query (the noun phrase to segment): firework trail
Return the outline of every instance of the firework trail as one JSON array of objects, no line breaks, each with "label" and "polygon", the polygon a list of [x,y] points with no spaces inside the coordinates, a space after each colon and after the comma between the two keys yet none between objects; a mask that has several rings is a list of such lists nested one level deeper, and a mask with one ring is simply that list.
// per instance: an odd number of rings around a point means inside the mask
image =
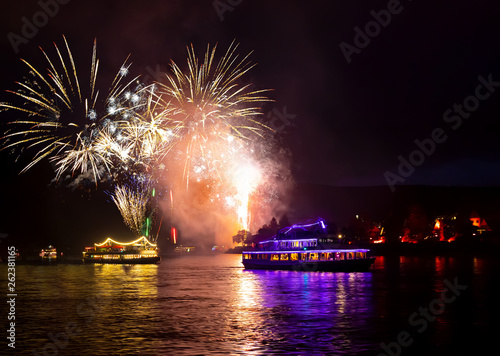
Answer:
[{"label": "firework trail", "polygon": [[132,189],[126,186],[116,186],[112,198],[119,210],[127,226],[138,235],[141,234],[145,218],[149,197],[149,191],[145,194],[145,188]]}]

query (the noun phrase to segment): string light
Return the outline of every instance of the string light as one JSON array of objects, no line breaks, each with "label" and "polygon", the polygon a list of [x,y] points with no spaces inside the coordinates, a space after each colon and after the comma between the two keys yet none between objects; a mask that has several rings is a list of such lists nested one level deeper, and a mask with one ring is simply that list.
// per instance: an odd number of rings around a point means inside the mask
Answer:
[{"label": "string light", "polygon": [[136,240],[128,243],[118,242],[110,238],[108,238],[102,243],[95,243],[94,245],[97,247],[101,247],[105,245],[108,245],[108,242],[111,242],[115,244],[116,245],[121,245],[128,246],[136,244],[140,242],[141,241],[153,247],[156,247],[157,245],[150,242],[149,241],[144,235]]}]

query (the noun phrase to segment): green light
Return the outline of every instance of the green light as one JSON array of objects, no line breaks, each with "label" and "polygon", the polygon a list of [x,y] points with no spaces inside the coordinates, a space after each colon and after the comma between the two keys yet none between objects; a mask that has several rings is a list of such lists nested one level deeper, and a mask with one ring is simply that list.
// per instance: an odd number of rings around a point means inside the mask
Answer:
[{"label": "green light", "polygon": [[155,188],[153,188],[152,191],[152,197],[155,197]]},{"label": "green light", "polygon": [[147,217],[143,224],[142,229],[143,235],[147,236],[148,238],[150,235],[151,228],[152,226],[152,222],[150,217]]}]

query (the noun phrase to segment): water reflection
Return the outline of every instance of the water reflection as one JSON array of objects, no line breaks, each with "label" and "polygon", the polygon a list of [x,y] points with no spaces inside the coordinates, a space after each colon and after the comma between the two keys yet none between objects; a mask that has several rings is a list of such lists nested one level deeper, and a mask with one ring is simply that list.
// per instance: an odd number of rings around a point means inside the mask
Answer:
[{"label": "water reflection", "polygon": [[247,341],[239,351],[249,355],[266,354],[278,350],[285,350],[289,352],[333,352],[340,354],[344,351],[356,352],[366,351],[370,331],[369,320],[373,318],[372,300],[373,296],[372,273],[328,273],[285,271],[254,271],[242,270],[238,281],[240,298],[231,308],[237,319],[239,328],[243,330]]},{"label": "water reflection", "polygon": [[[182,258],[165,260],[159,265],[138,265],[134,266],[102,265],[16,266],[16,290],[19,297],[16,306],[16,320],[18,328],[16,351],[22,354],[43,353],[43,348],[52,342],[48,334],[59,335],[69,323],[76,323],[81,332],[59,350],[57,355],[104,355],[117,354],[166,355],[278,355],[376,355],[381,353],[380,343],[394,341],[401,330],[409,331],[416,342],[404,350],[405,355],[463,354],[469,340],[478,340],[476,345],[488,345],[488,332],[493,333],[499,310],[496,291],[500,260],[466,257],[408,257],[390,256],[378,258],[370,273],[344,273],[277,271],[248,271],[241,268],[241,255],[223,255],[219,256]],[[440,296],[445,279],[452,281],[456,278],[469,288],[453,302],[446,304],[445,309],[421,334],[407,321],[410,315]]]}]

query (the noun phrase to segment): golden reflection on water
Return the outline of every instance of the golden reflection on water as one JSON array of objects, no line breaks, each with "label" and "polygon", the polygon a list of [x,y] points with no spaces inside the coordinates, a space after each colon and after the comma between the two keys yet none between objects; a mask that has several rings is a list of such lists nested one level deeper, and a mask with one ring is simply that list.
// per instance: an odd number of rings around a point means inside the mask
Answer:
[{"label": "golden reflection on water", "polygon": [[[100,340],[100,336],[112,335],[125,354],[142,343],[147,350],[148,346],[145,338],[138,332],[146,320],[151,320],[154,316],[155,310],[152,306],[157,297],[158,271],[158,265],[134,265],[96,264],[91,267],[92,280],[83,287],[89,290],[89,296],[76,307],[76,313],[80,317],[79,321],[82,331],[80,342],[87,340],[94,340],[104,353],[107,348],[111,348],[110,344]],[[130,320],[137,320],[133,325]]]},{"label": "golden reflection on water", "polygon": [[234,315],[227,320],[231,323],[232,319],[236,321],[236,327],[241,333],[242,339],[246,341],[240,347],[242,352],[247,355],[258,355],[260,346],[262,340],[257,335],[256,331],[265,326],[266,322],[264,318],[264,314],[260,312],[263,303],[259,290],[259,283],[256,275],[240,269],[237,273],[236,298],[233,299],[234,303],[229,309]]},{"label": "golden reflection on water", "polygon": [[257,285],[256,287],[255,275],[246,273],[242,270],[237,274],[239,275],[238,282],[238,294],[236,306],[238,308],[242,308],[251,307],[256,305],[260,305],[261,301],[259,296],[256,291]]},{"label": "golden reflection on water", "polygon": [[135,265],[103,264],[94,264],[94,290],[100,292],[102,296],[107,296],[118,295],[126,291],[128,295],[134,296],[139,298],[156,297],[157,293],[158,265],[153,264]]}]

